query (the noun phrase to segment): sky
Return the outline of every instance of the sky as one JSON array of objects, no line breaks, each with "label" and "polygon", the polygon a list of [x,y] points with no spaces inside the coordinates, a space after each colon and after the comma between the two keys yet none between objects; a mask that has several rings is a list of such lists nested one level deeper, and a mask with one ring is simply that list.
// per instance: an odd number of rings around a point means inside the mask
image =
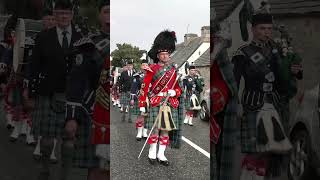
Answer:
[{"label": "sky", "polygon": [[176,32],[177,39],[177,43],[183,42],[184,36],[187,33],[194,33],[200,35],[202,26],[210,26],[210,0],[110,0],[111,10],[110,9],[111,17],[111,52],[116,49],[116,44],[129,43],[140,48],[140,49],[149,51],[156,36],[163,30],[168,29]]}]

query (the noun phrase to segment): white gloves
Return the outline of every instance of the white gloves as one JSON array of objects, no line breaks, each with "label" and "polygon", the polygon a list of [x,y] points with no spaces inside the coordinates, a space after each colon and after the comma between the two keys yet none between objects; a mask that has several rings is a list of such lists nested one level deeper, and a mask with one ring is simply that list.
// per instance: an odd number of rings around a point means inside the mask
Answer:
[{"label": "white gloves", "polygon": [[146,111],[145,107],[140,107],[140,111],[143,113],[147,112]]},{"label": "white gloves", "polygon": [[176,96],[176,94],[175,90],[171,89],[167,91],[169,92],[168,93],[170,97],[172,97]]}]

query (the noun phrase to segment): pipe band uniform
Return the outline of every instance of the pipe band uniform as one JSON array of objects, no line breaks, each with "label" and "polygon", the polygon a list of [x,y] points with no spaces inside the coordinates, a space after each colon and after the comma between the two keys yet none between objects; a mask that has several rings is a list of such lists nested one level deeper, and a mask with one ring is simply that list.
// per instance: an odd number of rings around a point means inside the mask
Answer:
[{"label": "pipe band uniform", "polygon": [[[283,117],[280,116],[281,112],[280,93],[282,88],[281,77],[279,70],[279,65],[281,60],[278,47],[274,45],[270,34],[262,36],[259,27],[265,27],[271,31],[273,24],[273,17],[269,14],[262,11],[258,11],[252,17],[252,23],[253,39],[250,43],[239,48],[233,56],[232,61],[234,64],[234,74],[236,81],[239,87],[241,77],[244,78],[245,84],[241,99],[241,103],[243,111],[241,122],[241,151],[246,154],[242,161],[242,172],[241,179],[249,179],[248,174],[250,170],[249,166],[253,163],[259,164],[259,170],[252,173],[254,177],[260,176],[264,177],[269,176],[275,177],[280,176],[280,167],[279,159],[289,153],[292,147],[283,126]],[[262,155],[258,159],[257,155]],[[266,157],[264,154],[270,154]]]},{"label": "pipe band uniform", "polygon": [[199,100],[200,98],[200,94],[203,90],[204,85],[204,81],[202,77],[200,75],[196,74],[196,69],[194,65],[193,64],[189,66],[189,73],[183,80],[184,91],[185,97],[185,103],[186,115],[184,120],[184,124],[188,124],[192,126],[193,125],[192,121],[194,116],[197,115],[198,112],[201,108]]},{"label": "pipe band uniform", "polygon": [[[155,164],[157,159],[162,165],[168,166],[169,162],[164,154],[167,146],[169,145],[169,139],[171,144],[177,144],[180,140],[177,133],[180,128],[180,124],[181,118],[178,112],[182,105],[179,101],[182,91],[178,83],[180,75],[178,75],[175,65],[170,64],[170,59],[168,55],[172,53],[175,49],[175,45],[176,39],[175,32],[171,32],[166,30],[158,34],[154,41],[151,49],[148,53],[148,55],[155,63],[151,64],[147,70],[143,83],[145,84],[141,92],[139,99],[139,105],[141,112],[145,112],[145,108],[147,97],[149,98],[150,106],[150,118],[145,126],[152,131],[148,134],[150,135],[147,140],[148,144],[150,145],[148,157],[151,164]],[[154,128],[157,131],[153,132]],[[157,146],[159,141],[159,147]],[[140,157],[142,150],[139,156]]]}]

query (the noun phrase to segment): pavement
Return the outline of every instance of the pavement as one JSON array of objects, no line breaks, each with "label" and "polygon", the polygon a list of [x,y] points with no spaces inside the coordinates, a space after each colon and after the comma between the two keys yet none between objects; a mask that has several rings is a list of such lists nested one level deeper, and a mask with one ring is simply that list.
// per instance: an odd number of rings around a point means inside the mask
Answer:
[{"label": "pavement", "polygon": [[[137,179],[142,180],[147,179],[168,180],[172,179],[177,180],[185,180],[192,179],[205,180],[209,179],[209,171],[210,167],[209,158],[204,154],[187,143],[184,140],[180,149],[175,149],[167,148],[165,154],[171,164],[167,167],[159,164],[152,165],[149,163],[147,158],[149,146],[147,144],[139,160],[138,157],[140,151],[145,141],[136,141],[135,119],[133,119],[133,123],[122,122],[120,113],[118,108],[111,108],[111,164],[111,179],[118,180],[128,179],[133,180]],[[183,137],[200,147],[205,152],[209,152],[209,126],[208,122],[205,122],[195,118],[193,125],[195,126],[183,125]]]}]

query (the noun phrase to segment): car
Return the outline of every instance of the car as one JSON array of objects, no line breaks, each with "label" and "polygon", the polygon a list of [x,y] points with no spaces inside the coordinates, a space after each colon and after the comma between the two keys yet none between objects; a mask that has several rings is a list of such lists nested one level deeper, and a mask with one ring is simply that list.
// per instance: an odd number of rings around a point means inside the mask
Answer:
[{"label": "car", "polygon": [[206,90],[201,93],[200,100],[201,110],[200,108],[199,115],[200,119],[204,121],[209,121],[210,117],[210,89],[208,89]]},{"label": "car", "polygon": [[310,179],[310,176],[316,176],[320,174],[320,143],[319,139],[320,135],[320,121],[319,117],[320,99],[320,86],[319,84],[312,89],[305,92],[303,98],[301,102],[298,106],[296,112],[291,120],[290,119],[289,125],[290,129],[289,133],[289,137],[292,143],[293,147],[290,157],[288,167],[288,176],[290,180],[297,180]]}]

